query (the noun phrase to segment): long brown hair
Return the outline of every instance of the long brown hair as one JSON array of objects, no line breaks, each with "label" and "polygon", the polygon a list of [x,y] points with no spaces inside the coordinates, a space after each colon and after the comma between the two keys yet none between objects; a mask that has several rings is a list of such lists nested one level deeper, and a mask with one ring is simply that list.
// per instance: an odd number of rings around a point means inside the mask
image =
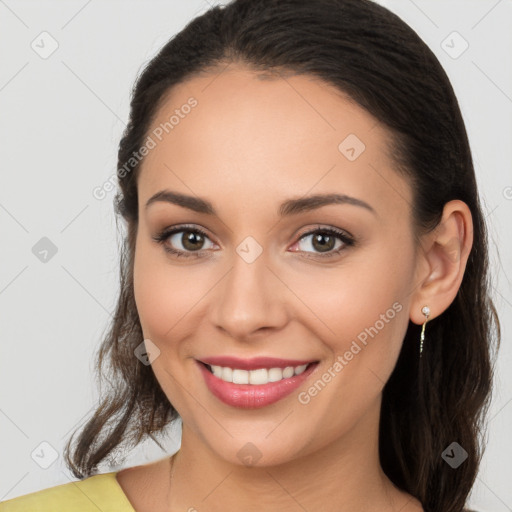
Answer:
[{"label": "long brown hair", "polygon": [[[468,204],[473,218],[474,240],[458,295],[445,312],[428,323],[428,346],[419,361],[417,347],[420,327],[410,322],[397,364],[383,392],[380,432],[380,456],[383,469],[394,484],[420,500],[427,512],[461,512],[475,480],[483,450],[481,439],[492,387],[493,353],[500,343],[500,324],[490,294],[487,233],[477,191],[471,153],[462,116],[449,79],[432,51],[409,26],[388,10],[368,0],[235,0],[224,7],[215,7],[195,19],[169,41],[143,70],[133,89],[129,122],[118,147],[118,190],[114,208],[127,227],[121,250],[120,269],[120,292],[113,321],[97,355],[97,370],[107,387],[92,418],[69,439],[64,451],[67,463],[77,479],[92,475],[102,461],[121,446],[134,447],[147,436],[158,434],[178,415],[159,385],[150,366],[144,365],[134,356],[134,349],[144,340],[134,298],[133,263],[138,217],[137,177],[141,162],[131,156],[143,145],[151,123],[166,93],[175,85],[200,72],[215,69],[227,63],[243,62],[256,70],[314,75],[337,87],[387,127],[392,137],[396,170],[408,178],[414,192],[413,219],[417,235],[436,228],[446,202],[458,198]],[[455,470],[442,459],[442,452],[455,441],[468,453],[468,459]]]}]

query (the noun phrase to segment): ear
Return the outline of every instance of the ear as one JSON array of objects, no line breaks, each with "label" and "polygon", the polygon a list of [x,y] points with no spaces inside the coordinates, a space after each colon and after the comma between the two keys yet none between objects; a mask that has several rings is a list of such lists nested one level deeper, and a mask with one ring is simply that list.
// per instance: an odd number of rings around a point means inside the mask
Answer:
[{"label": "ear", "polygon": [[471,213],[467,204],[459,200],[453,200],[445,204],[441,221],[435,229],[422,237],[417,255],[417,260],[415,280],[416,286],[411,298],[409,317],[416,324],[421,324],[425,321],[425,317],[421,311],[426,304],[430,309],[429,319],[435,318],[444,312],[454,300],[460,287],[473,241],[473,225]]}]

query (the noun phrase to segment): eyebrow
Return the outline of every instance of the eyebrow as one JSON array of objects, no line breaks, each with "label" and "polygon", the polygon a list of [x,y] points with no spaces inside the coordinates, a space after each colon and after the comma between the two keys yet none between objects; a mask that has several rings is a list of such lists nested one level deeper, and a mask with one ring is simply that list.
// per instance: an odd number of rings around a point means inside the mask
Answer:
[{"label": "eyebrow", "polygon": [[[376,215],[376,211],[367,203],[360,199],[343,194],[317,194],[301,198],[285,200],[280,206],[278,211],[279,217],[286,217],[317,209],[324,206],[334,204],[347,204],[361,207],[367,209]],[[145,206],[146,210],[152,204],[159,202],[164,202],[174,204],[186,208],[195,212],[209,215],[218,216],[216,211],[211,202],[201,198],[167,190],[162,190],[153,195],[147,202]]]}]

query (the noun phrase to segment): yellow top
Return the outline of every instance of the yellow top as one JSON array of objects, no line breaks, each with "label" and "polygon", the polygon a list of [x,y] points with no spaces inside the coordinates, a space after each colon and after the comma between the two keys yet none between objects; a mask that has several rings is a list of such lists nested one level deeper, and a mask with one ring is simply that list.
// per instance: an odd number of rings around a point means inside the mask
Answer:
[{"label": "yellow top", "polygon": [[94,475],[81,480],[67,483],[48,488],[5,501],[0,503],[0,512],[121,512],[136,512],[116,479],[117,472],[106,473]]}]

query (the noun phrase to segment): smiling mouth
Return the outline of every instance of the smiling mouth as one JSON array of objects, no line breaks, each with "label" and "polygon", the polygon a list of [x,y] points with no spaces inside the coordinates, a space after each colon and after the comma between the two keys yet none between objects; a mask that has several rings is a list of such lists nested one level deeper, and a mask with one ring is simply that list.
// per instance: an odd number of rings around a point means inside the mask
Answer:
[{"label": "smiling mouth", "polygon": [[250,359],[242,359],[228,356],[206,358],[202,361],[196,360],[198,367],[211,394],[228,406],[244,409],[255,409],[265,407],[275,403],[292,394],[295,390],[309,379],[318,369],[320,362],[305,359],[299,360],[289,360],[270,357],[262,357]]},{"label": "smiling mouth", "polygon": [[306,371],[309,367],[318,363],[318,360],[310,363],[304,364],[297,366],[262,368],[251,370],[238,369],[225,366],[212,365],[201,362],[209,372],[222,381],[235,384],[263,385],[288,379],[292,377],[300,375]]}]

